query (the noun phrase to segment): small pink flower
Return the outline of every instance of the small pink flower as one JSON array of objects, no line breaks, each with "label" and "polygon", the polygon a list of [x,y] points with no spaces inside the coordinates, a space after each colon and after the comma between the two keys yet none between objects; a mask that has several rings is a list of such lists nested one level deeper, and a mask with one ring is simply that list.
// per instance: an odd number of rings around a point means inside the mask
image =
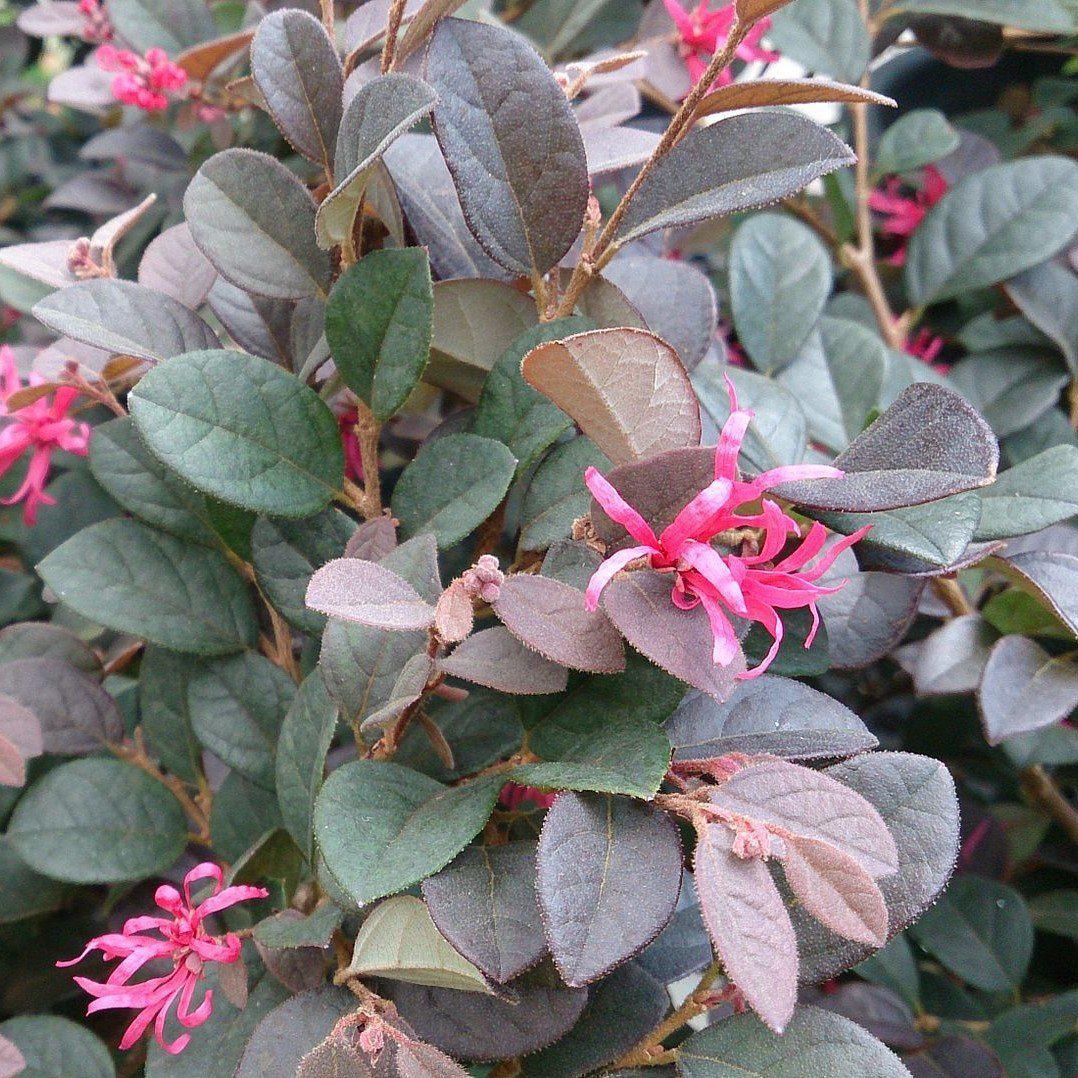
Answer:
[{"label": "small pink flower", "polygon": [[928,364],[933,365],[945,346],[945,342],[943,338],[934,334],[929,329],[924,328],[914,337],[906,341],[904,345],[904,351],[908,354],[923,361]]},{"label": "small pink flower", "polygon": [[358,420],[358,411],[354,408],[344,410],[338,415],[337,420],[345,458],[345,473],[347,477],[357,482],[362,482],[364,477],[361,452],[359,442],[355,430],[355,425]]},{"label": "small pink flower", "polygon": [[902,179],[894,176],[887,179],[882,188],[872,192],[869,199],[870,208],[886,217],[880,226],[884,234],[899,237],[901,241],[898,247],[888,260],[891,265],[902,266],[905,262],[909,237],[915,232],[930,209],[940,201],[947,192],[949,183],[938,169],[930,165],[923,170],[924,184],[911,195],[902,194],[904,186]]},{"label": "small pink flower", "polygon": [[502,807],[512,810],[516,810],[526,803],[530,803],[542,809],[548,809],[553,803],[557,794],[550,792],[546,792],[535,787],[520,785],[509,781],[502,789],[499,796],[499,803]]},{"label": "small pink flower", "polygon": [[[156,1039],[164,1050],[175,1055],[186,1047],[191,1038],[185,1032],[170,1043],[164,1039],[164,1027],[170,1008],[176,1002],[176,1017],[182,1026],[193,1029],[206,1021],[212,1013],[213,990],[207,990],[201,1003],[193,1011],[191,1007],[198,982],[204,979],[205,963],[233,964],[240,959],[242,943],[233,932],[216,937],[207,933],[203,919],[243,901],[265,898],[269,894],[263,887],[235,886],[222,889],[222,868],[206,861],[185,874],[182,894],[169,884],[156,889],[155,901],[170,917],[143,916],[127,919],[121,932],[94,937],[76,959],[55,963],[61,967],[74,966],[94,950],[101,951],[106,960],[123,959],[103,984],[78,975],[73,980],[95,999],[89,1005],[87,1014],[110,1009],[134,1008],[140,1011],[125,1032],[120,1043],[121,1051],[130,1048],[153,1022]],[[172,972],[129,985],[130,980],[146,963],[156,959],[171,959],[173,966]],[[206,878],[215,881],[211,895],[196,906],[191,896],[191,885]],[[147,931],[157,931],[162,938],[141,934]]]},{"label": "small pink flower", "polygon": [[[830,466],[796,465],[774,468],[747,482],[740,480],[736,461],[753,412],[740,408],[732,381],[726,378],[731,410],[716,448],[714,482],[695,497],[659,536],[594,467],[585,471],[585,483],[604,511],[640,544],[617,552],[604,560],[588,583],[585,602],[588,609],[595,610],[604,587],[631,563],[645,558],[652,569],[673,574],[672,603],[685,611],[703,604],[714,636],[713,662],[728,666],[739,652],[738,638],[724,610],[763,625],[773,638],[773,644],[762,663],[738,677],[751,678],[763,673],[775,658],[784,634],[778,610],[808,607],[814,622],[804,646],[811,647],[820,621],[815,602],[841,588],[815,585],[841,552],[856,542],[870,529],[866,527],[835,542],[826,553],[821,553],[828,534],[822,525],[814,522],[798,548],[776,562],[790,535],[799,535],[798,525],[774,502],[759,497],[771,488],[793,480],[840,478],[844,473]],[[746,527],[763,529],[761,549],[743,548],[741,555],[721,555],[709,541],[726,530]],[[760,513],[739,516],[737,508],[760,499]]]},{"label": "small pink flower", "polygon": [[[51,394],[51,401],[47,395],[14,412],[8,412],[7,401],[23,387],[12,349],[4,345],[0,351],[0,417],[6,417],[0,436],[0,475],[5,474],[26,451],[33,451],[26,476],[15,494],[0,500],[0,504],[9,505],[25,500],[24,522],[32,527],[36,522],[38,504],[55,505],[56,499],[44,491],[53,453],[58,449],[82,456],[88,455],[91,428],[68,417],[66,413],[78,396],[78,391],[71,387],[60,387]],[[32,373],[28,380],[30,386],[45,384],[45,378]]]},{"label": "small pink flower", "polygon": [[[690,13],[675,0],[664,0],[666,9],[677,28],[680,37],[679,52],[685,61],[692,85],[696,85],[703,76],[712,57],[726,41],[735,18],[735,6],[732,2],[716,11],[709,11],[708,0],[701,0]],[[771,62],[780,58],[780,54],[762,47],[761,39],[771,26],[771,18],[762,18],[752,29],[736,50],[736,57],[747,62],[756,61]],[[715,85],[729,85],[734,79],[728,68],[719,75]]]},{"label": "small pink flower", "polygon": [[102,0],[79,0],[78,8],[84,19],[83,28],[81,34],[83,40],[93,43],[107,42],[113,38],[113,29],[109,17]]},{"label": "small pink flower", "polygon": [[148,111],[160,111],[169,107],[169,94],[180,90],[186,85],[188,78],[186,71],[173,62],[161,47],[151,47],[142,58],[132,51],[105,44],[96,53],[98,66],[104,71],[115,73],[111,88],[115,98],[123,103]]}]

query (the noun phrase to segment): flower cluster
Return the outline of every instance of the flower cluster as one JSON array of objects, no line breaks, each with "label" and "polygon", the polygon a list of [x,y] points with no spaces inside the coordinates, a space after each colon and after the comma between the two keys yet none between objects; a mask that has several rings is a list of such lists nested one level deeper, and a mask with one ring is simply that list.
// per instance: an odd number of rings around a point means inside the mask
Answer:
[{"label": "flower cluster", "polygon": [[[680,38],[679,51],[685,61],[692,84],[696,85],[703,76],[712,57],[727,40],[735,18],[735,5],[731,3],[715,11],[709,10],[708,0],[702,0],[689,12],[675,0],[664,0],[666,9],[676,26]],[[736,57],[747,62],[755,61],[770,62],[779,59],[779,54],[763,47],[761,39],[771,26],[771,18],[763,18],[757,22],[737,48]],[[722,72],[716,81],[716,85],[727,85],[734,80],[728,68]]]},{"label": "flower cluster", "polygon": [[[131,1047],[153,1022],[156,1039],[164,1050],[175,1055],[186,1047],[191,1037],[185,1032],[169,1043],[164,1036],[164,1025],[174,1003],[176,1018],[184,1028],[195,1028],[212,1015],[213,991],[208,989],[201,1003],[192,1010],[194,994],[208,963],[230,964],[240,960],[242,942],[233,932],[214,937],[207,932],[204,919],[238,903],[269,896],[263,887],[233,886],[222,889],[222,868],[206,861],[185,874],[182,894],[169,884],[156,889],[155,902],[169,917],[144,916],[127,919],[121,932],[94,937],[76,959],[56,963],[60,968],[75,965],[96,949],[108,960],[123,959],[102,984],[81,976],[73,980],[95,999],[88,1005],[88,1014],[110,1009],[135,1008],[139,1012],[126,1030],[119,1046],[122,1051]],[[130,979],[150,961],[164,959],[172,961],[172,971],[130,985]],[[196,905],[191,894],[191,886],[204,878],[214,880],[211,895]],[[156,930],[161,938],[142,933]]]},{"label": "flower cluster", "polygon": [[935,166],[928,166],[923,171],[923,186],[914,190],[912,195],[903,194],[904,184],[901,178],[893,176],[887,179],[882,188],[872,192],[869,199],[870,208],[885,217],[880,227],[885,234],[900,239],[899,245],[888,260],[892,265],[902,266],[905,262],[909,237],[915,232],[930,209],[940,201],[948,190],[947,180]]},{"label": "flower cluster", "polygon": [[[50,396],[46,395],[13,412],[8,410],[8,403],[12,396],[23,388],[14,353],[10,347],[4,346],[0,348],[0,417],[5,420],[0,436],[0,475],[4,474],[29,450],[32,454],[24,480],[13,494],[0,500],[3,505],[11,505],[25,500],[24,521],[32,527],[36,522],[38,504],[55,505],[57,500],[44,491],[53,453],[58,449],[82,456],[87,455],[89,449],[90,427],[72,419],[66,415],[79,393],[73,387],[58,387]],[[42,385],[46,380],[39,375],[31,374],[28,380],[30,386]]]},{"label": "flower cluster", "polygon": [[169,94],[177,92],[186,85],[188,78],[186,71],[170,59],[161,47],[150,48],[143,57],[132,51],[105,44],[96,53],[97,64],[102,70],[115,74],[111,87],[114,97],[121,102],[148,111],[161,111],[169,106]]},{"label": "flower cluster", "polygon": [[[797,524],[775,502],[759,496],[776,486],[794,480],[841,478],[842,472],[830,466],[797,465],[774,468],[747,482],[740,480],[736,461],[753,412],[740,408],[733,383],[726,377],[731,410],[716,448],[714,481],[695,497],[659,536],[594,467],[585,472],[585,482],[592,495],[612,520],[621,525],[638,544],[606,557],[589,581],[585,599],[588,609],[596,610],[602,591],[616,574],[642,558],[652,569],[674,575],[671,602],[682,611],[704,606],[714,638],[713,662],[728,666],[739,652],[738,638],[726,611],[764,626],[774,641],[762,663],[739,676],[749,678],[762,674],[776,657],[784,632],[778,610],[808,607],[814,622],[804,647],[811,646],[819,624],[817,600],[840,589],[815,584],[841,552],[862,538],[868,527],[836,540],[824,551],[828,533],[822,525],[814,522],[798,546],[778,561],[791,535],[801,535]],[[761,542],[745,541],[740,554],[721,555],[709,542],[724,531],[746,528],[760,529]],[[742,515],[737,510],[759,500],[761,511]]]}]

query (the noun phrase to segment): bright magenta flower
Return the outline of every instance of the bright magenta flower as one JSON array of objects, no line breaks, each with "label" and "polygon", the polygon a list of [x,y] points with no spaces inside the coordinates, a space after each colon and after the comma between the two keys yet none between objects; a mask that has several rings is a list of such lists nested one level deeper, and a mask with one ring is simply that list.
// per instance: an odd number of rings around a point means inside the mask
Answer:
[{"label": "bright magenta flower", "polygon": [[81,36],[87,42],[97,43],[109,41],[113,35],[113,29],[108,15],[102,0],[78,0],[78,9],[84,19],[84,23]]},{"label": "bright magenta flower", "polygon": [[906,341],[904,345],[904,352],[929,364],[933,364],[940,354],[945,346],[945,342],[943,338],[934,334],[929,329],[924,328],[914,337]]},{"label": "bright magenta flower", "polygon": [[[715,11],[709,10],[708,0],[701,0],[690,13],[675,0],[664,0],[666,10],[676,25],[680,38],[679,50],[686,63],[692,86],[699,82],[713,56],[726,41],[735,17],[735,4],[731,3]],[[771,26],[770,17],[758,21],[736,50],[736,57],[747,62],[756,61],[771,62],[780,58],[780,54],[762,47],[761,39]],[[716,85],[727,85],[734,80],[728,68],[716,79]]]},{"label": "bright magenta flower", "polygon": [[871,208],[885,217],[881,227],[885,234],[898,237],[903,241],[888,260],[892,265],[904,265],[909,237],[915,232],[930,209],[940,201],[948,190],[948,182],[935,166],[927,166],[923,171],[925,183],[910,196],[903,194],[903,181],[898,177],[889,177],[883,186],[870,194],[869,203]]},{"label": "bright magenta flower", "polygon": [[[685,611],[703,604],[714,636],[713,661],[728,666],[738,652],[738,638],[725,610],[763,625],[773,638],[773,645],[761,664],[738,676],[749,679],[764,672],[776,656],[784,633],[778,610],[809,607],[814,623],[804,647],[811,646],[820,621],[815,602],[841,588],[815,585],[841,552],[863,537],[868,527],[840,539],[822,554],[828,530],[814,522],[799,547],[776,562],[790,535],[799,535],[798,525],[774,502],[759,497],[771,488],[789,481],[840,477],[844,474],[833,466],[795,465],[772,469],[747,482],[740,480],[736,461],[753,412],[740,408],[732,381],[726,378],[731,410],[716,448],[714,481],[695,497],[659,536],[594,467],[585,471],[585,484],[609,517],[623,526],[638,544],[607,557],[589,581],[585,602],[594,611],[605,586],[629,564],[645,557],[652,569],[674,574],[671,602]],[[747,549],[740,555],[721,555],[709,541],[726,530],[747,527],[763,529],[763,541],[758,551]],[[736,510],[760,499],[761,512],[742,516]]]},{"label": "bright magenta flower", "polygon": [[[38,504],[55,505],[57,500],[44,491],[53,452],[59,449],[82,456],[88,455],[90,427],[65,415],[79,394],[73,387],[60,387],[51,394],[51,401],[45,396],[14,412],[7,410],[7,401],[23,387],[12,349],[4,345],[0,350],[0,417],[7,417],[0,435],[0,475],[5,474],[26,451],[31,450],[32,454],[25,479],[13,495],[0,500],[0,504],[9,505],[25,500],[24,519],[26,524],[32,526],[36,523]],[[31,374],[28,380],[30,386],[43,384],[46,380],[39,375]]]},{"label": "bright magenta flower", "polygon": [[[103,984],[80,976],[73,980],[95,999],[89,1005],[87,1014],[109,1009],[134,1008],[140,1011],[128,1027],[119,1045],[123,1051],[131,1047],[153,1022],[156,1039],[163,1049],[173,1055],[182,1051],[191,1039],[185,1032],[169,1043],[164,1039],[164,1027],[170,1008],[176,1002],[176,1017],[182,1026],[193,1029],[206,1021],[212,1013],[213,990],[207,990],[201,1003],[192,1010],[194,993],[208,963],[232,964],[240,959],[242,942],[233,932],[217,937],[207,934],[204,918],[244,901],[265,898],[269,893],[263,888],[251,886],[222,887],[222,868],[206,861],[185,874],[182,894],[169,884],[156,889],[155,901],[170,917],[143,916],[128,919],[120,932],[92,938],[78,958],[57,963],[61,968],[76,964],[94,949],[101,951],[106,960],[123,959]],[[173,971],[131,985],[128,981],[150,960],[171,959]],[[206,878],[215,881],[211,895],[196,906],[191,896],[191,885]],[[158,931],[162,938],[141,934],[147,931]]]},{"label": "bright magenta flower", "polygon": [[361,450],[354,426],[358,420],[358,412],[354,407],[343,411],[336,417],[345,457],[345,473],[347,477],[357,482],[363,482],[363,470]]},{"label": "bright magenta flower", "polygon": [[97,64],[102,70],[116,74],[111,86],[113,95],[121,102],[148,111],[166,110],[169,104],[169,94],[184,88],[188,79],[187,72],[168,58],[167,53],[159,47],[150,48],[142,58],[133,51],[105,44],[96,52]]}]

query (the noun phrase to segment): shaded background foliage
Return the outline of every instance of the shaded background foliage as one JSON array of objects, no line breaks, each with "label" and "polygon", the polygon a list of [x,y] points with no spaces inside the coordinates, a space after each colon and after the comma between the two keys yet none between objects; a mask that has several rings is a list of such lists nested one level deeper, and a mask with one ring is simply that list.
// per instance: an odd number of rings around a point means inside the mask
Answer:
[{"label": "shaded background foliage", "polygon": [[[393,72],[378,74],[390,2],[338,5],[333,45],[322,10],[199,0],[104,0],[115,39],[141,55],[158,46],[189,73],[185,89],[154,114],[120,106],[94,55],[98,23],[69,3],[5,6],[0,30],[3,332],[23,372],[81,386],[90,455],[57,454],[36,525],[15,505],[0,509],[0,731],[6,731],[0,804],[0,1072],[61,1075],[373,1073],[350,1039],[330,1031],[362,1002],[331,979],[369,986],[400,1009],[377,1073],[418,1074],[481,1074],[734,1073],[1065,1075],[1078,1065],[1074,979],[1078,636],[1078,282],[1073,52],[1078,16],[1072,0],[797,0],[772,12],[761,50],[698,107],[719,122],[695,128],[655,167],[624,215],[590,234],[611,261],[574,296],[575,245],[591,192],[609,217],[691,85],[682,37],[663,2],[572,0],[406,4]],[[599,561],[575,520],[612,550],[629,542],[582,485],[594,466],[657,527],[713,479],[712,446],[731,412],[724,374],[755,413],[740,456],[744,472],[836,460],[846,479],[787,482],[774,493],[841,536],[873,527],[823,578],[847,586],[819,603],[824,626],[807,651],[805,611],[785,614],[787,639],[766,676],[742,683],[711,661],[707,620],[662,607],[670,582],[646,570],[618,577],[592,614],[580,594]],[[270,897],[224,919],[245,937],[243,987],[218,972],[214,1015],[181,1055],[115,1049],[122,1026],[108,1012],[90,1017],[61,960],[151,905],[154,889],[208,855]],[[782,757],[776,775],[873,807],[895,841],[895,865],[875,866],[890,941],[875,951],[872,915],[841,923],[842,888],[814,908],[808,886],[730,856],[724,827],[690,828],[665,796],[729,753]],[[764,923],[770,981],[801,972],[800,1004],[787,1025],[741,944]],[[712,798],[759,816],[768,762],[752,763]],[[845,840],[805,810],[800,853]],[[517,570],[502,583],[462,575],[484,553]],[[732,1014],[712,944],[755,1014]],[[757,624],[741,641],[751,666],[772,643]],[[596,72],[574,65],[630,48],[643,54]],[[742,914],[738,903],[771,887],[778,908]],[[730,109],[808,104],[818,125],[797,112]],[[899,104],[865,108],[858,84]],[[25,477],[20,464],[0,478],[6,497]],[[539,323],[533,287],[555,301]],[[85,235],[90,269],[70,256]]]}]

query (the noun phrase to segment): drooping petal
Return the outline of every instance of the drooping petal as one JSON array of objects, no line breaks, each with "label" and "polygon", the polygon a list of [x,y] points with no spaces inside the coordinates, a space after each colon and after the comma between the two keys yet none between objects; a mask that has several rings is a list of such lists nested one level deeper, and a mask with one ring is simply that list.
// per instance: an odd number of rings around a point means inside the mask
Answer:
[{"label": "drooping petal", "polygon": [[700,600],[708,616],[714,639],[712,658],[715,663],[722,666],[728,666],[735,658],[739,651],[739,644],[735,633],[719,602],[707,594],[701,591]]},{"label": "drooping petal", "polygon": [[601,593],[617,573],[630,563],[642,557],[654,554],[653,548],[649,546],[636,546],[617,552],[604,560],[590,579],[585,594],[585,607],[592,612],[597,609]]},{"label": "drooping petal", "polygon": [[192,1013],[190,1009],[195,989],[198,983],[198,978],[192,977],[184,985],[179,997],[176,1013],[177,1017],[181,1024],[187,1028],[193,1028],[202,1024],[211,1016],[213,1008],[213,989],[208,989],[202,1002]]},{"label": "drooping petal", "polygon": [[772,609],[762,604],[750,602],[750,617],[763,625],[766,630],[773,636],[773,644],[760,664],[737,675],[739,680],[746,680],[753,679],[763,674],[771,664],[778,653],[783,636],[783,629],[782,622]]},{"label": "drooping petal", "polygon": [[800,573],[801,578],[806,580],[815,581],[827,571],[842,552],[855,544],[871,531],[873,525],[867,525],[848,536],[841,537],[826,550],[814,565]]},{"label": "drooping petal", "polygon": [[827,537],[827,531],[819,522],[814,522],[803,542],[786,558],[774,565],[774,572],[790,572],[800,569],[815,557],[822,549]]},{"label": "drooping petal", "polygon": [[765,528],[764,543],[758,554],[749,556],[743,555],[739,556],[740,562],[748,566],[765,563],[773,560],[781,551],[785,545],[790,529],[796,531],[796,525],[773,501],[765,500],[762,503],[762,512],[753,525]]},{"label": "drooping petal", "polygon": [[595,467],[589,467],[584,474],[585,484],[593,496],[610,518],[623,527],[638,543],[646,545],[658,551],[659,544],[652,529],[638,512],[624,500],[616,490]]},{"label": "drooping petal", "polygon": [[682,547],[681,558],[696,569],[715,589],[722,598],[736,613],[746,614],[747,610],[742,592],[727,563],[715,549],[708,545],[688,540]]}]

